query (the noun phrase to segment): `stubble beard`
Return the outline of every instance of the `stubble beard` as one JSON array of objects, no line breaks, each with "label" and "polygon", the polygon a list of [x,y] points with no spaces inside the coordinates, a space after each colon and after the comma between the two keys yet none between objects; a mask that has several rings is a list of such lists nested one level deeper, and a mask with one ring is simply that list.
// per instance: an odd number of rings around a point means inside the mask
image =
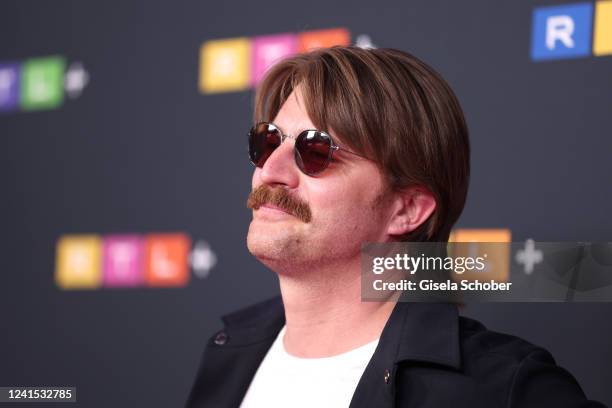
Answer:
[{"label": "stubble beard", "polygon": [[[300,214],[308,216],[278,221],[256,219],[254,213],[247,236],[247,246],[251,254],[270,269],[279,274],[294,275],[301,270],[309,270],[317,266],[330,265],[360,253],[361,243],[347,246],[351,238],[362,235],[356,230],[354,235],[340,237],[325,244],[313,237],[313,231],[337,222],[337,220],[313,220],[308,205],[302,202],[294,203],[292,199],[281,192],[279,197],[269,199],[273,193],[265,191],[266,187],[260,186],[250,194],[247,207],[255,209],[268,202],[294,213],[296,207],[300,207]],[[370,209],[372,217],[385,206],[389,194],[389,190],[383,190],[371,204]],[[290,204],[285,207],[286,202]]]},{"label": "stubble beard", "polygon": [[[312,222],[312,215],[309,205],[298,197],[294,196],[281,187],[273,187],[263,184],[254,189],[249,195],[247,202],[247,207],[253,209],[253,219],[250,224],[247,239],[247,246],[251,254],[271,269],[277,272],[284,270],[295,269],[299,263],[304,262],[307,258],[308,246],[304,244],[306,240],[304,236]],[[257,219],[254,212],[265,204],[271,204],[285,210],[289,215],[286,220],[271,221],[265,219]]]}]

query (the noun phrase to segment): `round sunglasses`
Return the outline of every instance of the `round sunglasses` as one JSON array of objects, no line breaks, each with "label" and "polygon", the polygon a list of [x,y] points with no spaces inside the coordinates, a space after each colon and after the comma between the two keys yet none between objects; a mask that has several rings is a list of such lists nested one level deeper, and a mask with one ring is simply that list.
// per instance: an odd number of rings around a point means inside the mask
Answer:
[{"label": "round sunglasses", "polygon": [[260,122],[251,128],[248,134],[249,152],[250,160],[254,166],[261,168],[270,156],[283,142],[286,138],[295,139],[294,152],[294,159],[299,169],[305,174],[311,176],[317,175],[327,168],[332,159],[333,153],[338,150],[341,150],[363,158],[367,158],[359,154],[340,147],[335,144],[331,136],[325,132],[313,129],[303,131],[295,137],[284,135],[278,127],[270,122]]}]

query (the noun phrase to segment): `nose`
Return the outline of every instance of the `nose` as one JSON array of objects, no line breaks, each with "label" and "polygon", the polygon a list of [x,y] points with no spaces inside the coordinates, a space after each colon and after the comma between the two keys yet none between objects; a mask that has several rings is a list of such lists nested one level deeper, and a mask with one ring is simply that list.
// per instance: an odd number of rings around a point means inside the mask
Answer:
[{"label": "nose", "polygon": [[295,141],[287,137],[283,142],[268,158],[259,172],[260,181],[269,185],[283,185],[289,188],[295,188],[299,183],[300,171],[295,163],[293,150]]}]

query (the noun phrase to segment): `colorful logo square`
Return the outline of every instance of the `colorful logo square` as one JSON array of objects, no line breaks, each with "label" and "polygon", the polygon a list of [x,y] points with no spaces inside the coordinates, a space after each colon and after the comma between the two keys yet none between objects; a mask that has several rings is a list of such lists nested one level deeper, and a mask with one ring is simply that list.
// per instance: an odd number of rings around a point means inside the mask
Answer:
[{"label": "colorful logo square", "polygon": [[[467,271],[463,274],[454,276],[460,280],[464,279],[472,281],[479,279],[492,279],[499,282],[508,280],[510,273],[510,255],[511,233],[510,229],[459,229],[452,231],[449,242],[461,243],[461,242],[474,244],[453,246],[453,251],[449,251],[453,257],[472,257],[472,258],[486,254],[485,267],[484,271]],[[500,243],[506,243],[509,245],[500,245]]]},{"label": "colorful logo square", "polygon": [[547,60],[582,57],[590,55],[591,49],[591,35],[593,7],[591,3],[578,3],[568,5],[536,8],[533,13],[532,30],[532,40],[531,55],[533,60]]},{"label": "colorful logo square", "polygon": [[299,35],[298,42],[298,52],[307,52],[319,48],[326,48],[338,45],[342,46],[346,46],[350,45],[350,35],[349,31],[343,28],[336,29],[331,29],[305,32]]},{"label": "colorful logo square", "polygon": [[185,286],[189,279],[188,257],[191,244],[191,239],[185,234],[178,233],[174,234],[151,234],[146,237],[145,250],[145,281],[147,285],[160,287],[169,286]]},{"label": "colorful logo square", "polygon": [[19,66],[16,64],[0,64],[0,111],[9,111],[13,110],[18,106],[19,96]]},{"label": "colorful logo square", "polygon": [[249,39],[245,38],[236,38],[234,39],[229,39],[209,41],[203,44],[200,50],[200,64],[199,87],[200,91],[204,93],[209,93],[233,91],[248,89],[251,81],[251,67],[250,63],[251,59],[251,44]]},{"label": "colorful logo square", "polygon": [[493,242],[497,243],[502,242],[511,243],[511,231],[508,229],[456,229],[458,230],[453,230],[450,236],[449,242]]},{"label": "colorful logo square", "polygon": [[65,60],[60,57],[46,57],[27,60],[23,66],[21,82],[21,106],[25,110],[49,109],[58,107],[62,104],[64,97],[64,82]]},{"label": "colorful logo square", "polygon": [[297,37],[293,34],[280,34],[282,35],[264,36],[253,38],[252,49],[253,60],[252,75],[252,85],[257,85],[263,78],[266,71],[277,62],[297,52]]},{"label": "colorful logo square", "polygon": [[612,1],[599,1],[596,2],[593,45],[593,53],[597,56],[608,55],[612,54]]},{"label": "colorful logo square", "polygon": [[103,278],[104,286],[111,287],[129,287],[141,285],[144,281],[144,265],[143,261],[144,249],[144,243],[142,237],[135,235],[119,235],[104,237],[103,244]]},{"label": "colorful logo square", "polygon": [[91,289],[99,287],[102,279],[101,272],[101,239],[95,235],[72,235],[63,237],[58,240],[56,251],[56,266],[55,279],[58,286],[63,289]]}]

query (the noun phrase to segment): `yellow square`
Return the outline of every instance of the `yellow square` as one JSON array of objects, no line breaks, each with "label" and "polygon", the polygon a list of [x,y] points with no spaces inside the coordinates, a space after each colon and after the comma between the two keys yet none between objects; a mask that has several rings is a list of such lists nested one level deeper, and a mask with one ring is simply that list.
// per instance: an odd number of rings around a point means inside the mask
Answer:
[{"label": "yellow square", "polygon": [[57,243],[56,264],[55,279],[58,286],[63,289],[77,289],[88,288],[92,289],[100,286],[102,278],[101,273],[101,239],[95,235],[74,235],[61,237]]},{"label": "yellow square", "polygon": [[596,2],[594,28],[593,41],[593,52],[596,56],[612,54],[612,1],[601,1]]},{"label": "yellow square", "polygon": [[[475,246],[470,245],[456,246],[448,253],[455,257],[470,257],[481,256],[486,253],[485,267],[485,271],[467,271],[463,274],[454,276],[455,280],[460,280],[465,279],[470,281],[479,280],[494,280],[498,282],[507,281],[510,273],[510,257],[511,231],[508,229],[459,229],[452,231],[449,242],[473,242]],[[508,243],[508,245],[502,245],[498,243]]]},{"label": "yellow square", "polygon": [[251,80],[251,42],[247,37],[240,38],[216,40],[205,42],[200,49],[200,63],[199,90],[204,93],[228,92],[244,90],[249,88]]}]

